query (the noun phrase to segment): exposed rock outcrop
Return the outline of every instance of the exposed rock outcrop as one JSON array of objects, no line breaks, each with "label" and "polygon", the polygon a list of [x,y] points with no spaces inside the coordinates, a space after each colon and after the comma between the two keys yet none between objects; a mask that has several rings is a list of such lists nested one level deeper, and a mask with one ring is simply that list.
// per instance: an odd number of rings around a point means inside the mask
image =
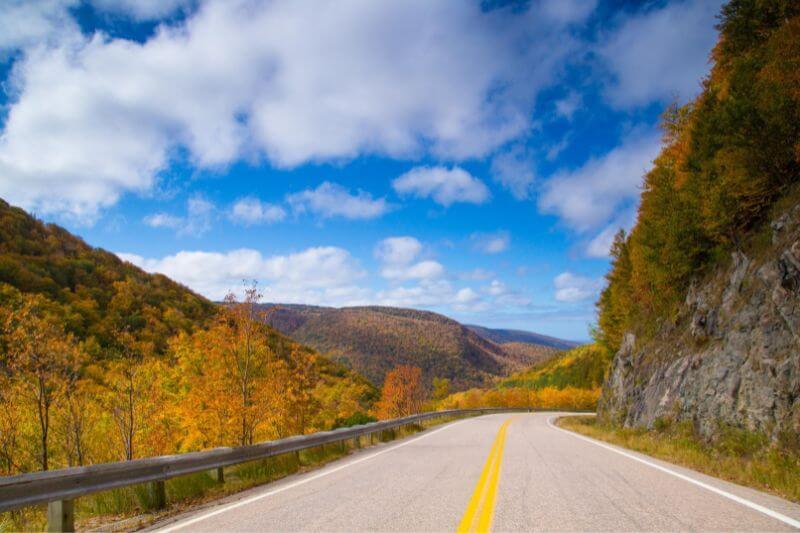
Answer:
[{"label": "exposed rock outcrop", "polygon": [[739,251],[734,252],[728,268],[720,268],[711,279],[690,286],[677,326],[666,327],[650,341],[640,343],[633,334],[628,334],[613,361],[599,406],[599,414],[628,426],[651,425],[661,417],[693,421],[702,434],[711,435],[724,423],[777,436],[783,431],[800,432],[800,205],[771,222],[772,248],[751,258]]}]

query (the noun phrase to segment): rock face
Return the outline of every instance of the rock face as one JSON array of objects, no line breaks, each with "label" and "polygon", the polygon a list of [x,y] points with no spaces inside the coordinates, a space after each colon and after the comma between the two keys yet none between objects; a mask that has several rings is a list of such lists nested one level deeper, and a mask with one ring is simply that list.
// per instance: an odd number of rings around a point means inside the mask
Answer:
[{"label": "rock face", "polygon": [[772,222],[772,247],[753,259],[740,252],[734,252],[730,263],[701,284],[693,284],[688,291],[683,308],[675,325],[665,326],[650,342],[638,342],[634,334],[627,334],[613,362],[598,409],[599,415],[629,426],[651,426],[658,419],[692,420],[703,435],[712,436],[722,423],[768,433],[775,439],[781,432],[800,432],[800,204]]}]

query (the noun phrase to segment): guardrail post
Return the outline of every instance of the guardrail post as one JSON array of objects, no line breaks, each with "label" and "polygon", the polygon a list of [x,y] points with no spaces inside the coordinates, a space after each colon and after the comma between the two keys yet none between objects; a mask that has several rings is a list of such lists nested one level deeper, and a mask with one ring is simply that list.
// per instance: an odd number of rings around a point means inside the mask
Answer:
[{"label": "guardrail post", "polygon": [[165,485],[164,481],[156,481],[149,484],[150,492],[153,509],[157,510],[162,509],[166,507],[166,496]]},{"label": "guardrail post", "polygon": [[214,477],[216,482],[220,484],[224,483],[225,479],[224,475],[224,471],[223,467],[218,467],[215,471]]},{"label": "guardrail post", "polygon": [[47,532],[74,532],[74,500],[61,500],[59,501],[53,501],[48,503],[47,520]]},{"label": "guardrail post", "polygon": [[361,445],[360,436],[356,436],[355,438],[354,436],[353,443],[354,449],[360,449],[361,447]]}]

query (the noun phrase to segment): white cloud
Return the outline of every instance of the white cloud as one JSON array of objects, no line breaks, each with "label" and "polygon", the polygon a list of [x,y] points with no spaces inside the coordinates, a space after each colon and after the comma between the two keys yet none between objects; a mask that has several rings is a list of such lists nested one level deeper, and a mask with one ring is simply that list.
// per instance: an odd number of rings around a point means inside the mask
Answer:
[{"label": "white cloud", "polygon": [[382,263],[381,274],[386,279],[398,281],[417,279],[422,280],[431,280],[441,277],[444,273],[444,267],[436,261],[426,260],[415,262],[422,250],[422,245],[416,238],[405,236],[403,237],[393,237],[382,240],[376,247],[374,254]]},{"label": "white cloud", "polygon": [[386,213],[390,210],[390,206],[384,198],[373,198],[369,193],[360,190],[355,194],[350,193],[340,185],[328,182],[324,182],[315,189],[310,189],[289,195],[287,200],[294,210],[299,213],[310,212],[325,218],[341,217],[349,219],[370,219],[379,217]]},{"label": "white cloud", "polygon": [[489,286],[484,289],[489,294],[493,296],[500,296],[508,293],[508,289],[504,283],[496,279],[491,282]]},{"label": "white cloud", "polygon": [[286,211],[280,206],[260,201],[257,197],[244,197],[236,201],[232,207],[229,215],[232,221],[241,224],[249,226],[258,224],[279,222],[286,218]]},{"label": "white cloud", "polygon": [[722,0],[681,0],[667,3],[662,7],[656,7],[625,19],[618,30],[610,35],[599,49],[599,55],[608,67],[612,78],[607,87],[607,94],[612,104],[624,108],[645,105],[655,101],[666,101],[677,97],[682,101],[686,101],[701,91],[700,81],[710,68],[708,58],[718,34],[714,28]]},{"label": "white cloud", "polygon": [[474,233],[470,236],[474,249],[487,254],[494,254],[506,251],[509,247],[511,238],[509,232],[504,230],[491,233]]},{"label": "white cloud", "polygon": [[185,216],[177,216],[164,213],[158,213],[146,216],[143,220],[146,225],[155,228],[167,228],[175,230],[180,235],[200,236],[211,229],[212,218],[216,209],[213,203],[200,197],[194,197],[187,200],[187,212]]},{"label": "white cloud", "polygon": [[583,103],[582,96],[578,93],[574,91],[570,91],[568,95],[561,99],[555,102],[556,113],[560,116],[568,120],[571,120],[574,114],[582,107]]},{"label": "white cloud", "polygon": [[554,161],[561,153],[565,149],[569,146],[571,136],[568,132],[560,141],[554,144],[550,145],[547,149],[545,156],[548,161]]},{"label": "white cloud", "polygon": [[420,255],[422,248],[420,241],[415,238],[408,236],[392,237],[383,240],[375,247],[375,256],[385,264],[409,264]]},{"label": "white cloud", "polygon": [[[312,1],[207,0],[183,22],[160,26],[144,44],[115,38],[102,33],[43,43],[54,25],[70,25],[70,20],[46,21],[41,32],[33,22],[19,36],[1,32],[12,46],[26,47],[8,83],[13,96],[0,140],[0,196],[26,208],[49,213],[64,213],[90,221],[126,193],[149,193],[177,154],[197,168],[217,170],[243,158],[267,160],[275,166],[290,167],[309,162],[336,161],[370,153],[392,157],[429,155],[456,160],[483,156],[528,131],[536,95],[554,82],[579,44],[572,31],[593,6],[571,2],[567,7],[556,1],[531,3],[526,9],[484,9],[478,2],[412,0],[394,3],[347,0],[322,4]],[[153,17],[182,3],[174,0],[164,3],[146,2],[134,16]]]},{"label": "white cloud", "polygon": [[148,271],[161,273],[214,300],[220,300],[230,291],[236,291],[241,288],[243,280],[258,280],[266,301],[289,303],[305,303],[354,305],[366,302],[367,292],[355,284],[364,274],[347,251],[337,247],[318,247],[287,255],[264,256],[254,249],[239,249],[224,253],[197,251],[184,251],[158,259],[146,259],[133,254],[117,253],[119,257]]},{"label": "white cloud", "polygon": [[53,45],[80,36],[80,31],[77,25],[70,15],[68,9],[77,5],[80,0],[4,0],[0,6],[0,60],[3,60],[5,55],[15,50],[49,44]]},{"label": "white cloud", "polygon": [[563,272],[554,279],[555,290],[555,299],[562,302],[575,302],[587,300],[595,298],[598,294],[602,286],[602,280],[594,279],[573,274],[569,272]]},{"label": "white cloud", "polygon": [[637,201],[641,191],[639,187],[645,174],[650,167],[660,148],[660,135],[656,132],[636,132],[627,137],[621,145],[599,158],[592,158],[579,168],[571,171],[561,171],[552,176],[544,185],[538,200],[539,210],[545,213],[558,215],[567,226],[580,231],[587,231],[609,222],[620,207]]},{"label": "white cloud", "polygon": [[458,202],[478,204],[486,202],[490,196],[488,188],[478,179],[459,167],[452,168],[423,166],[414,168],[394,180],[391,185],[398,194],[414,196],[420,198],[431,198],[436,202],[446,207]]},{"label": "white cloud", "polygon": [[586,248],[586,253],[588,257],[599,258],[605,258],[609,257],[610,249],[616,234],[619,230],[618,226],[611,225],[604,229],[589,242]]},{"label": "white cloud", "polygon": [[509,150],[496,154],[491,160],[491,173],[494,180],[510,191],[513,196],[519,200],[527,199],[530,195],[532,185],[536,177],[533,159],[524,148],[517,146]]}]

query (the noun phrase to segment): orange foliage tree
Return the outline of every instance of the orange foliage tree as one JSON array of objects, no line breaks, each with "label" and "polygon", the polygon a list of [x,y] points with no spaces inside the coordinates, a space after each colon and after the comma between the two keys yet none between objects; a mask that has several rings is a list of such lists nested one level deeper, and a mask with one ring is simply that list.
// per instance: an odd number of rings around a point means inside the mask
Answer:
[{"label": "orange foliage tree", "polygon": [[386,374],[382,390],[381,397],[376,410],[378,418],[387,419],[408,416],[421,411],[425,400],[426,394],[421,378],[422,374],[421,368],[409,366],[397,366]]},{"label": "orange foliage tree", "polygon": [[50,440],[53,410],[64,397],[69,381],[82,365],[83,353],[73,336],[65,333],[63,327],[44,298],[37,295],[27,295],[22,298],[22,304],[5,315],[6,351],[5,362],[12,380],[17,382],[22,401],[20,407],[34,409],[37,423],[40,465],[43,471],[49,468]]}]

